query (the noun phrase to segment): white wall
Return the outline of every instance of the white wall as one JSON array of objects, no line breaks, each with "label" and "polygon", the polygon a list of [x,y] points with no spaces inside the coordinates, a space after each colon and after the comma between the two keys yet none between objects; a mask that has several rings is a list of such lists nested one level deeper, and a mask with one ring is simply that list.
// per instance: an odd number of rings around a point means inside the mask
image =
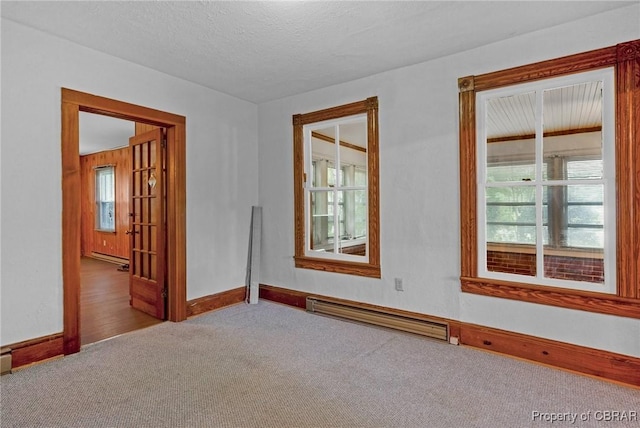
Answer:
[{"label": "white wall", "polygon": [[241,286],[244,282],[251,206],[258,202],[257,185],[257,106],[226,95],[83,47],[2,19],[2,85],[1,234],[1,344],[9,344],[62,331],[61,214],[60,89],[64,87],[187,116],[187,298],[192,299]]},{"label": "white wall", "polygon": [[[261,283],[424,313],[640,357],[640,320],[617,317],[461,293],[458,276],[460,272],[458,118],[458,77],[479,74],[613,45],[640,37],[640,5],[632,6],[440,59],[400,69],[351,82],[259,105],[259,192],[264,218]],[[292,138],[292,115],[361,100],[375,95],[379,98],[381,213],[381,251],[382,279],[374,279],[294,268]],[[403,277],[405,292],[394,291],[393,277]]]}]

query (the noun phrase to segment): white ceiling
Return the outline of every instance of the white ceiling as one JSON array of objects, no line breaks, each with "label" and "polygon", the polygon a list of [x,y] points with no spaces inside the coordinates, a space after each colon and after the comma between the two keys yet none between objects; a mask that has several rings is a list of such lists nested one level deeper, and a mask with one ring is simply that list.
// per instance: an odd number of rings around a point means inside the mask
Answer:
[{"label": "white ceiling", "polygon": [[135,123],[130,121],[115,118],[107,116],[84,112],[80,112],[79,123],[79,127],[80,155],[84,155],[126,146],[129,144],[129,138],[135,135]]},{"label": "white ceiling", "polygon": [[601,1],[391,1],[292,1],[227,2],[217,1],[139,1],[1,2],[1,13],[3,17],[129,61],[256,103],[281,98],[467,50],[500,40],[635,3],[631,2]]},{"label": "white ceiling", "polygon": [[[259,103],[313,90],[467,50],[507,38],[639,2],[637,1],[372,1],[115,1],[4,1],[0,3],[2,17],[46,32],[85,46],[254,103]],[[98,142],[117,141],[110,146],[117,146],[131,124],[93,115],[81,124],[81,152],[88,153],[100,149]],[[106,135],[115,129],[114,135]]]}]

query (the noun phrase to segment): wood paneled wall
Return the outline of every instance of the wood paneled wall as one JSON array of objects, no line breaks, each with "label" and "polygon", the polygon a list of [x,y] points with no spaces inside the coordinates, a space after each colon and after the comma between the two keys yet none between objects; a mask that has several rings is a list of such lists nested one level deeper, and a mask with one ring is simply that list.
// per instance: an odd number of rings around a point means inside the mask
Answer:
[{"label": "wood paneled wall", "polygon": [[[81,247],[82,255],[89,256],[93,253],[97,253],[129,260],[130,246],[129,236],[126,232],[129,226],[130,171],[129,148],[124,148],[101,152],[80,157],[82,186],[81,223]],[[116,221],[116,233],[95,230],[95,168],[102,165],[115,165],[116,206],[115,211]]]}]

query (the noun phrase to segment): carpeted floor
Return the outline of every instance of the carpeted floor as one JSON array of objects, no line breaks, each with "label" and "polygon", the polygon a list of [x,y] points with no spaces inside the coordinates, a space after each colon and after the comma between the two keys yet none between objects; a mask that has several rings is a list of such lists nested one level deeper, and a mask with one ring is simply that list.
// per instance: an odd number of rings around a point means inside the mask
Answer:
[{"label": "carpeted floor", "polygon": [[[640,426],[640,390],[621,386],[464,347],[458,347],[418,336],[327,318],[262,300],[258,305],[237,305],[180,323],[164,323],[86,347],[78,354],[38,365],[1,377],[1,428],[18,427],[451,427]],[[638,412],[636,421],[615,422],[603,420],[606,411]],[[551,417],[569,420],[551,422]]]}]

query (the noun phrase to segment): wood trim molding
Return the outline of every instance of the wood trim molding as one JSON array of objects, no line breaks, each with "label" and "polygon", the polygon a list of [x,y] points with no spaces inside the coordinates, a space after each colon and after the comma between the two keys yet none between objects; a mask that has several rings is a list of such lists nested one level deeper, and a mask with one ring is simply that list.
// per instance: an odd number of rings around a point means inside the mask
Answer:
[{"label": "wood trim molding", "polygon": [[621,43],[616,46],[617,50],[617,60],[620,64],[620,62],[631,61],[635,61],[640,60],[640,40],[636,40],[624,43]]},{"label": "wood trim molding", "polygon": [[241,287],[218,293],[201,297],[187,301],[187,317],[192,317],[214,310],[244,302],[246,298],[246,287]]},{"label": "wood trim molding", "polygon": [[[587,311],[637,318],[640,298],[640,147],[637,143],[640,135],[640,39],[613,46],[482,75],[459,78],[459,111],[461,247],[461,277],[462,291],[497,297],[521,300]],[[478,278],[477,206],[476,125],[475,96],[477,92],[520,83],[586,71],[604,67],[614,67],[616,75],[616,214],[617,220],[616,265],[617,297],[602,293],[583,293],[572,290],[566,292],[564,299],[560,291],[539,286],[537,290],[519,283],[506,283]]]},{"label": "wood trim molding", "polygon": [[610,294],[599,293],[560,288],[538,286],[522,283],[515,283],[504,281],[466,277],[461,277],[461,291],[474,294],[516,300],[565,308],[640,319],[640,301],[636,299],[626,298]]},{"label": "wood trim molding", "polygon": [[618,61],[616,79],[617,83],[616,104],[616,161],[618,177],[616,182],[617,192],[617,257],[618,295],[633,298],[640,299],[640,148],[638,142],[640,138],[640,40],[618,45]]},{"label": "wood trim molding", "polygon": [[186,317],[186,117],[73,90],[61,88],[61,146],[62,168],[62,249],[63,295],[64,308],[63,323],[64,353],[68,354],[80,351],[79,323],[80,263],[80,202],[79,115],[80,110],[167,128],[167,274],[168,293],[167,306],[167,318],[171,321],[183,321]]},{"label": "wood trim molding", "polygon": [[12,369],[23,367],[48,359],[64,355],[63,333],[59,333],[4,346],[11,349],[12,363]]},{"label": "wood trim molding", "polygon": [[63,295],[63,316],[64,354],[78,352],[81,346],[80,337],[79,314],[80,298],[81,214],[81,177],[79,151],[79,104],[67,102],[64,89],[62,95],[62,119],[61,140],[62,176],[62,253]]},{"label": "wood trim molding", "polygon": [[474,91],[480,91],[490,89],[553,77],[581,72],[603,67],[612,66],[617,63],[617,50],[616,46],[611,46],[582,53],[574,54],[563,57],[512,68],[504,70],[474,76]]},{"label": "wood trim molding", "polygon": [[361,114],[373,110],[377,110],[378,105],[377,101],[377,97],[371,97],[364,100],[320,110],[302,114],[297,114],[293,116],[293,125],[304,125],[312,123],[335,119],[343,117]]},{"label": "wood trim molding", "polygon": [[640,387],[640,358],[537,337],[478,325],[429,315],[372,305],[310,293],[262,284],[260,284],[260,298],[304,309],[306,305],[306,297],[313,296],[362,305],[400,315],[439,320],[448,323],[451,337],[458,337],[460,344],[527,360],[596,377],[602,380],[607,380],[633,386]]},{"label": "wood trim molding", "polygon": [[364,263],[358,263],[338,260],[315,258],[304,256],[295,256],[295,266],[298,268],[304,268],[324,271],[329,272],[349,274],[375,278],[381,278],[381,271],[380,266]]},{"label": "wood trim molding", "polygon": [[461,261],[461,271],[463,276],[477,276],[477,223],[476,164],[476,133],[475,90],[469,89],[459,93],[459,132],[460,168],[459,175],[460,181]]},{"label": "wood trim molding", "polygon": [[458,84],[459,92],[475,91],[475,81],[474,83],[475,76],[465,76],[467,77],[459,78],[458,80]]},{"label": "wood trim molding", "polygon": [[172,126],[179,124],[186,125],[186,118],[182,116],[117,100],[107,98],[66,88],[61,88],[63,101],[67,103],[78,105],[82,111],[109,116],[121,119],[153,125],[161,127]]},{"label": "wood trim molding", "polygon": [[309,293],[277,287],[265,284],[259,284],[259,298],[260,298],[287,305],[303,309],[306,309],[306,298],[312,294]]},{"label": "wood trim molding", "polygon": [[541,363],[548,365],[629,385],[640,387],[640,358],[546,339],[462,322],[460,329],[460,335],[459,339],[461,344]]}]

